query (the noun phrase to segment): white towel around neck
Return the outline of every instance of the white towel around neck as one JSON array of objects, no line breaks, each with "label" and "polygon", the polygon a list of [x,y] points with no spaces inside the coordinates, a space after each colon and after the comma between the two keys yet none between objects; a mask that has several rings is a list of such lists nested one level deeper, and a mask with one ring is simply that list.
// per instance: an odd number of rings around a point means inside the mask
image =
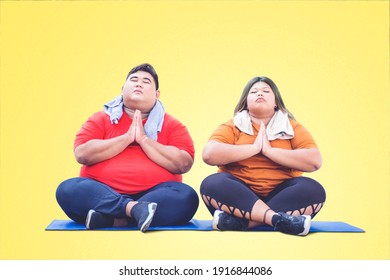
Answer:
[{"label": "white towel around neck", "polygon": [[[149,114],[148,118],[144,126],[144,129],[147,136],[154,140],[158,140],[158,133],[161,132],[165,114],[165,110],[163,105],[161,101],[157,100],[154,106]],[[110,118],[112,124],[118,124],[119,121],[123,114],[123,99],[122,94],[114,99],[104,104],[104,112],[111,117]]]},{"label": "white towel around neck", "polygon": [[[278,110],[271,119],[267,127],[266,132],[269,140],[271,141],[277,139],[292,139],[294,136],[294,132],[287,114],[280,110]],[[237,113],[234,117],[234,125],[241,131],[249,135],[254,135],[251,119],[248,110],[244,110]]]}]

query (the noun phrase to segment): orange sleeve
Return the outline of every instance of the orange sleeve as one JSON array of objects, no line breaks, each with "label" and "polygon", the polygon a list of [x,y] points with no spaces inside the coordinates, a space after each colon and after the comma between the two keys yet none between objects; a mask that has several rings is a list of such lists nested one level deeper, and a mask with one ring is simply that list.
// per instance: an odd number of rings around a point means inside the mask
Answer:
[{"label": "orange sleeve", "polygon": [[214,131],[209,139],[209,141],[215,141],[228,144],[235,144],[235,128],[233,124],[233,119],[222,124],[215,130]]},{"label": "orange sleeve", "polygon": [[291,123],[293,127],[294,131],[294,138],[290,140],[293,149],[316,148],[317,148],[317,146],[312,136],[308,130],[303,126],[297,122],[292,120]]}]

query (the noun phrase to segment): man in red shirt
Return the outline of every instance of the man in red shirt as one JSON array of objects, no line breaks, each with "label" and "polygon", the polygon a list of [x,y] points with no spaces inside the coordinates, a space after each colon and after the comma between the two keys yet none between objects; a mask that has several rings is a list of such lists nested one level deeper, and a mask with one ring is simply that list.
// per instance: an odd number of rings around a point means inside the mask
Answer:
[{"label": "man in red shirt", "polygon": [[151,64],[141,64],[130,71],[122,90],[122,95],[116,99],[111,109],[95,113],[90,117],[77,134],[74,144],[74,153],[77,161],[82,165],[79,177],[68,179],[59,185],[56,194],[59,205],[70,218],[79,223],[85,223],[87,229],[92,229],[116,226],[124,226],[135,222],[141,231],[145,232],[150,225],[172,225],[187,223],[196,212],[199,202],[197,194],[192,188],[182,182],[182,174],[187,172],[192,168],[194,157],[194,146],[190,135],[184,125],[165,111],[159,99],[160,94],[157,74]]}]

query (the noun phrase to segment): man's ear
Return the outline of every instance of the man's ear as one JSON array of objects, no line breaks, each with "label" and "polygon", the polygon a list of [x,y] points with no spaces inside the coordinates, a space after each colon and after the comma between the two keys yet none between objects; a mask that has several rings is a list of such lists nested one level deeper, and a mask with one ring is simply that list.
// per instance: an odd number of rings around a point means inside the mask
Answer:
[{"label": "man's ear", "polygon": [[159,98],[160,94],[160,91],[158,90],[156,90],[156,98]]}]

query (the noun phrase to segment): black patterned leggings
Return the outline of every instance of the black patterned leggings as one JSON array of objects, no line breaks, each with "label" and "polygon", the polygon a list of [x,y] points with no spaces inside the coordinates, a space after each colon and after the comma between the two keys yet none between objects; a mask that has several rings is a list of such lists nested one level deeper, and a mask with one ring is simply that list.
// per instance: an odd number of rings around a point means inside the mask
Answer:
[{"label": "black patterned leggings", "polygon": [[226,206],[232,214],[238,210],[242,216],[250,220],[252,209],[257,200],[261,200],[276,212],[283,212],[296,215],[306,214],[314,217],[320,210],[325,202],[326,196],[324,188],[316,181],[307,177],[297,177],[289,179],[280,184],[270,193],[265,197],[259,196],[254,192],[241,180],[228,173],[222,172],[207,176],[201,184],[200,191],[202,198],[211,214],[213,214],[217,207],[222,210],[222,206]]}]

